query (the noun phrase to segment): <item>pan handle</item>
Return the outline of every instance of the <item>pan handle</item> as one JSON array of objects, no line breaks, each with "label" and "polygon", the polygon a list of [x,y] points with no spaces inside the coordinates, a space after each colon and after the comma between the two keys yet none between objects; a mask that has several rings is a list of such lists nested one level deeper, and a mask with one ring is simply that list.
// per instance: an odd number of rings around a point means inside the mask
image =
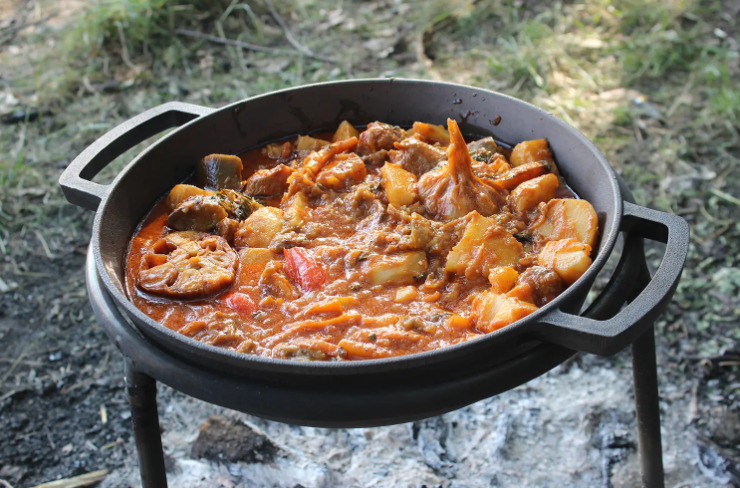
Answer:
[{"label": "pan handle", "polygon": [[71,203],[95,211],[108,191],[110,185],[102,185],[91,181],[94,176],[124,152],[147,139],[169,128],[181,126],[198,117],[212,113],[216,109],[180,102],[169,102],[150,109],[122,123],[99,138],[82,152],[66,169],[60,177],[59,183],[67,200]]},{"label": "pan handle", "polygon": [[[534,334],[538,339],[580,351],[606,356],[614,354],[633,342],[652,324],[665,309],[675,291],[684,266],[689,244],[689,227],[685,220],[675,215],[624,202],[624,207],[621,230],[632,236],[637,236],[666,243],[665,254],[656,273],[628,305],[608,320],[598,320],[570,314],[557,308],[540,319],[534,327]],[[635,270],[634,281],[639,284],[643,270]]]}]

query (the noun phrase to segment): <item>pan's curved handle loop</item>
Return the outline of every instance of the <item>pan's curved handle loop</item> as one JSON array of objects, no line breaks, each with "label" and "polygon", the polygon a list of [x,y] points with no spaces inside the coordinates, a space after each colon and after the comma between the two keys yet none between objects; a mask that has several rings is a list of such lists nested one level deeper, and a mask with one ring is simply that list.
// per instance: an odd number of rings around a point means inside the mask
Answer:
[{"label": "pan's curved handle loop", "polygon": [[[666,243],[665,254],[657,271],[644,289],[624,308],[611,318],[603,321],[570,314],[556,309],[540,319],[534,328],[534,334],[539,339],[581,351],[606,356],[614,354],[633,342],[656,320],[666,307],[676,288],[684,266],[689,244],[689,227],[685,220],[675,215],[624,202],[624,208],[621,231],[660,242]],[[641,282],[642,269],[635,269],[635,283]]]},{"label": "pan's curved handle loop", "polygon": [[122,123],[105,134],[84,150],[66,169],[60,177],[59,183],[67,200],[71,203],[95,211],[108,191],[110,185],[102,185],[91,181],[101,170],[126,151],[143,141],[169,128],[181,126],[198,117],[212,113],[216,109],[180,102],[169,102],[150,109]]}]

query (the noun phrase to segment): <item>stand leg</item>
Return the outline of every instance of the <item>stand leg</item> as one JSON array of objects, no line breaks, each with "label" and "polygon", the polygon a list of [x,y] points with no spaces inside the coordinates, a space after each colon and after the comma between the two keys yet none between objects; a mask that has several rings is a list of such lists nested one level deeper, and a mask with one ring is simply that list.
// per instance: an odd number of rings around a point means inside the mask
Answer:
[{"label": "stand leg", "polygon": [[657,374],[654,328],[652,327],[632,344],[632,355],[634,386],[636,408],[638,439],[642,478],[642,484],[644,488],[665,488],[660,427],[659,396]]},{"label": "stand leg", "polygon": [[140,471],[143,488],[167,488],[164,460],[157,409],[156,394],[156,381],[151,377],[135,369],[132,363],[126,360],[125,369],[126,387],[129,399],[136,446],[139,458]]}]

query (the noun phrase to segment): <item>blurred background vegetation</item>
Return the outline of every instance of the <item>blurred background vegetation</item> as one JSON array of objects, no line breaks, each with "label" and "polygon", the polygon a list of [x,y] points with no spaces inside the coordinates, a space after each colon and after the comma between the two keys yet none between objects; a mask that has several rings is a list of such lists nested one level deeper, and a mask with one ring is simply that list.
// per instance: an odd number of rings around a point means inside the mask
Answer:
[{"label": "blurred background vegetation", "polygon": [[[56,184],[59,174],[79,152],[110,128],[152,106],[175,99],[215,107],[271,90],[319,81],[366,77],[412,77],[453,81],[499,91],[537,104],[581,130],[598,145],[632,189],[639,203],[681,215],[691,223],[691,254],[675,300],[659,324],[658,334],[663,372],[690,378],[706,412],[718,406],[737,412],[740,267],[740,117],[739,2],[726,0],[590,0],[586,2],[546,2],[531,0],[368,0],[271,0],[17,0],[0,4],[0,193],[0,296],[32,289],[45,269],[56,268],[50,257],[62,255],[72,233],[82,254],[93,215],[67,205]],[[109,178],[141,148],[136,148],[121,157],[104,178]],[[651,259],[657,263],[658,251],[650,250]]]}]

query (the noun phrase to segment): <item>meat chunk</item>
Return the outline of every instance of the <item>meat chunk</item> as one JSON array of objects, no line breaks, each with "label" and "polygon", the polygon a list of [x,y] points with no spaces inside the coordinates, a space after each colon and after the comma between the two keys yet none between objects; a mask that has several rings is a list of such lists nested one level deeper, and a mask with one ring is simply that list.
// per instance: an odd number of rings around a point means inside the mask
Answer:
[{"label": "meat chunk", "polygon": [[492,137],[487,137],[468,143],[467,147],[472,159],[481,162],[487,163],[499,149],[497,145]]},{"label": "meat chunk", "polygon": [[263,297],[271,296],[275,298],[284,298],[289,299],[294,297],[295,293],[294,288],[284,271],[284,266],[282,262],[276,261],[270,261],[265,268],[259,280],[258,286]]},{"label": "meat chunk", "polygon": [[204,297],[219,292],[233,283],[236,273],[237,255],[222,237],[191,231],[172,233],[156,242],[152,248],[152,252],[144,257],[139,275],[139,285],[143,290],[158,295],[180,299]]},{"label": "meat chunk", "polygon": [[167,219],[167,225],[176,230],[192,230],[204,232],[213,230],[220,221],[228,217],[240,221],[246,218],[256,209],[260,207],[258,203],[249,197],[233,190],[220,190],[214,195],[196,195],[179,204]]},{"label": "meat chunk", "polygon": [[425,205],[432,217],[439,220],[451,220],[465,215],[474,210],[486,217],[497,212],[504,200],[499,190],[487,184],[473,173],[472,162],[463,137],[456,121],[448,119],[451,143],[448,149],[448,163],[439,169],[424,174],[419,181],[417,186],[421,202]]},{"label": "meat chunk", "polygon": [[171,228],[177,230],[192,230],[200,232],[206,232],[214,229],[219,222],[228,217],[227,211],[222,207],[218,198],[214,196],[195,196],[181,203],[167,218],[167,225]]},{"label": "meat chunk", "polygon": [[270,169],[262,169],[255,172],[247,181],[245,185],[244,193],[255,196],[268,196],[281,194],[287,190],[288,186],[288,179],[294,170],[284,164],[280,164]]},{"label": "meat chunk", "polygon": [[371,154],[381,150],[389,150],[394,148],[394,143],[402,140],[405,136],[401,128],[378,122],[373,122],[369,124],[367,129],[360,134],[356,152],[361,156],[363,156]]},{"label": "meat chunk", "polygon": [[446,151],[435,146],[426,143],[414,137],[393,144],[396,150],[390,151],[389,155],[392,162],[398,164],[405,170],[414,174],[417,178],[430,171],[446,160],[447,155]]},{"label": "meat chunk", "polygon": [[288,181],[289,186],[283,197],[283,202],[287,201],[292,196],[299,192],[311,193],[315,188],[315,180],[323,167],[327,165],[334,156],[354,149],[358,143],[357,138],[352,138],[330,144],[306,157],[300,166],[294,173],[289,176]]},{"label": "meat chunk", "polygon": [[386,208],[378,204],[368,216],[357,225],[357,232],[354,239],[362,243],[361,247],[369,253],[380,253],[391,254],[400,252],[424,250],[435,235],[435,227],[441,225],[418,214],[401,211],[390,205]]},{"label": "meat chunk", "polygon": [[527,300],[538,306],[542,306],[557,297],[563,291],[563,282],[557,273],[552,270],[542,266],[532,266],[520,275],[516,286],[528,286],[531,290],[531,299]]},{"label": "meat chunk", "polygon": [[243,166],[241,159],[237,156],[220,154],[212,154],[203,158],[197,166],[197,177],[200,184],[204,187],[216,190],[221,189],[227,189],[236,190],[241,189],[243,184],[241,177]]},{"label": "meat chunk", "polygon": [[385,150],[381,150],[367,155],[360,156],[367,167],[377,167],[381,166],[386,162],[390,160],[390,155],[392,151]]}]

